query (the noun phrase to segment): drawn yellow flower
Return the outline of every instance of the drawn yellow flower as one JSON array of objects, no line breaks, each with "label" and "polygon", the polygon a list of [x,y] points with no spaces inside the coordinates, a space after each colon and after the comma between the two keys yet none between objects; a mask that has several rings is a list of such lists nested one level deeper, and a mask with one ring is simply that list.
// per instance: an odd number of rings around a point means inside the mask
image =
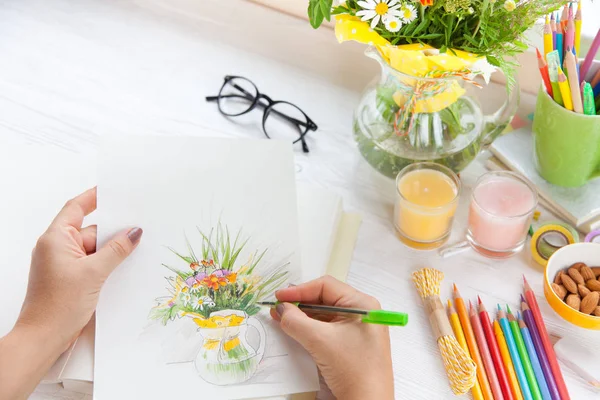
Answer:
[{"label": "drawn yellow flower", "polygon": [[511,12],[516,9],[516,4],[514,0],[506,0],[504,3],[503,7],[504,7],[506,11]]}]

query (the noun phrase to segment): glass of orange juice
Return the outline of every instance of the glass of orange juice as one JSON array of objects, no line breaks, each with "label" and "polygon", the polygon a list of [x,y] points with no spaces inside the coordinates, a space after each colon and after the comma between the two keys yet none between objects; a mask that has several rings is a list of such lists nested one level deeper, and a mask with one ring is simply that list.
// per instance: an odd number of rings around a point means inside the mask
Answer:
[{"label": "glass of orange juice", "polygon": [[401,170],[396,179],[396,185],[397,193],[394,214],[394,222],[397,234],[402,242],[411,247],[419,249],[434,249],[445,243],[449,236],[461,189],[460,180],[454,172],[445,166],[431,162],[419,162],[410,165]]}]

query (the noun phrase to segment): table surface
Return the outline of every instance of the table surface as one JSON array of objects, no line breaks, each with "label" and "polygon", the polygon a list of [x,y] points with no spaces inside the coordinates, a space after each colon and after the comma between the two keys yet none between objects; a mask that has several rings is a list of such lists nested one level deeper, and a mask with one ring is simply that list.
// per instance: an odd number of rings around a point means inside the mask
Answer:
[{"label": "table surface", "polygon": [[[442,270],[446,274],[441,297],[448,298],[452,281],[458,284],[464,297],[474,299],[478,294],[490,308],[497,303],[517,306],[524,273],[536,292],[551,335],[570,336],[589,348],[600,348],[600,334],[580,329],[558,319],[542,297],[542,272],[526,251],[506,261],[492,261],[470,251],[444,260],[435,251],[425,252],[411,250],[398,242],[391,223],[394,183],[373,170],[360,157],[351,137],[351,117],[362,88],[378,71],[372,60],[357,56],[360,46],[337,44],[330,30],[313,31],[305,21],[279,14],[244,1],[188,0],[109,1],[91,0],[5,0],[0,5],[0,146],[32,141],[80,152],[94,151],[103,133],[124,134],[198,135],[201,130],[211,129],[221,136],[262,137],[259,114],[240,120],[226,120],[204,96],[216,94],[226,73],[250,77],[260,90],[273,98],[288,100],[300,106],[320,127],[310,138],[310,155],[296,149],[297,179],[333,190],[343,196],[345,209],[362,213],[363,221],[347,282],[380,299],[385,308],[409,312],[411,322],[404,328],[391,328],[396,398],[421,399],[452,398],[439,353],[411,278],[411,271],[426,266]],[[450,242],[459,241],[465,233],[466,199],[475,180],[483,171],[484,153],[460,175],[465,185]],[[598,398],[577,376],[565,369],[566,378],[574,399]],[[532,98],[524,96],[522,115],[531,111]],[[541,219],[553,219],[545,211]]]}]

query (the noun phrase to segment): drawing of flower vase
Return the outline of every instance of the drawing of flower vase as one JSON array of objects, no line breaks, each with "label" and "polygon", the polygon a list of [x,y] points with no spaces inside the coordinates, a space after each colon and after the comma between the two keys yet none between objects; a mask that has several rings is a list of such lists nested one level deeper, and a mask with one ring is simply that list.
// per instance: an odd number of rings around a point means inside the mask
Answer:
[{"label": "drawing of flower vase", "polygon": [[[224,310],[211,313],[209,318],[192,318],[198,326],[198,331],[204,340],[195,361],[195,367],[200,377],[211,384],[220,385],[227,385],[245,382],[254,375],[260,362],[264,356],[266,341],[266,331],[258,319],[248,316],[244,311],[234,310]],[[256,350],[247,341],[248,327],[254,328],[258,333],[260,339]]]}]

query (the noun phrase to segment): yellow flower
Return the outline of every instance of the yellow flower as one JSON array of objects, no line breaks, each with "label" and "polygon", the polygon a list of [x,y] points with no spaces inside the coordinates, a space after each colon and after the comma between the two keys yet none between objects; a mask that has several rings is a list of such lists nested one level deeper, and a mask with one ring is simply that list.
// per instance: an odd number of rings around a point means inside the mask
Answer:
[{"label": "yellow flower", "polygon": [[506,0],[504,3],[503,7],[509,12],[511,12],[516,9],[516,4],[514,0]]}]

